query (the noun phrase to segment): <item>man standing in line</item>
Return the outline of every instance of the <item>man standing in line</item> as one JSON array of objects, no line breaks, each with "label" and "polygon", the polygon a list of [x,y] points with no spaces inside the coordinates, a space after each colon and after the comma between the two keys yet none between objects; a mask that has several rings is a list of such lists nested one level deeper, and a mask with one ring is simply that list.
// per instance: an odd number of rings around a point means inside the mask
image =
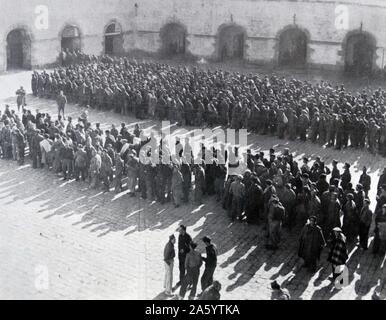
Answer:
[{"label": "man standing in line", "polygon": [[175,252],[174,245],[176,240],[174,235],[169,236],[169,240],[164,249],[164,253],[165,273],[164,286],[165,292],[164,290],[165,295],[170,296],[172,296],[173,271],[174,263]]},{"label": "man standing in line", "polygon": [[191,236],[186,232],[186,226],[182,225],[180,225],[180,227],[176,230],[179,232],[178,245],[179,273],[180,271],[179,282],[175,285],[177,286],[181,285],[183,280],[185,276],[185,262],[187,253],[190,251],[190,247],[189,247],[192,240]]},{"label": "man standing in line", "polygon": [[211,238],[207,236],[205,236],[202,240],[204,243],[206,247],[206,252],[207,256],[203,258],[202,258],[205,263],[205,269],[203,274],[201,278],[201,283],[202,291],[204,292],[206,288],[207,288],[212,285],[213,281],[213,275],[216,268],[217,262],[217,249],[215,245],[211,243]]},{"label": "man standing in line", "polygon": [[58,115],[59,117],[62,111],[63,116],[63,120],[65,120],[65,114],[64,114],[66,103],[67,105],[67,99],[65,95],[64,96],[63,91],[60,91],[59,95],[58,96],[56,102],[57,100],[58,110]]}]

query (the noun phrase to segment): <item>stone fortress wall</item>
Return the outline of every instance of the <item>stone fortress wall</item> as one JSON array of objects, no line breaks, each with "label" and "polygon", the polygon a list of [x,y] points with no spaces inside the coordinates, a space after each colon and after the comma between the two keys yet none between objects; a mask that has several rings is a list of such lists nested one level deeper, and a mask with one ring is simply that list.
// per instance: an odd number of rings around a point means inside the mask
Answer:
[{"label": "stone fortress wall", "polygon": [[[36,66],[41,66],[55,62],[62,47],[74,46],[86,53],[99,55],[105,52],[122,53],[138,50],[154,53],[165,51],[170,54],[187,53],[194,56],[214,59],[241,58],[251,62],[275,65],[293,65],[305,67],[321,67],[336,70],[348,69],[360,63],[359,69],[374,70],[385,66],[386,30],[386,2],[381,0],[344,0],[340,1],[326,0],[81,0],[0,0],[0,72],[16,66],[27,69]],[[22,57],[10,59],[10,52],[22,51]]]}]

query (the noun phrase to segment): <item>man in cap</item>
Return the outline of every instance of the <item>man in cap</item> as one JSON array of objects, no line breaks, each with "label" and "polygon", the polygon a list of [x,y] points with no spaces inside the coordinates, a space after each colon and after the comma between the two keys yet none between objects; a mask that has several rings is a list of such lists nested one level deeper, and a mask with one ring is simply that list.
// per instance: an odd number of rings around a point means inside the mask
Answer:
[{"label": "man in cap", "polygon": [[203,274],[201,278],[201,287],[203,292],[204,292],[206,288],[213,284],[213,275],[216,268],[217,262],[217,250],[216,246],[212,243],[211,238],[207,236],[201,238],[205,245],[206,249],[206,257],[202,258],[205,263],[205,269]]},{"label": "man in cap", "polygon": [[308,268],[312,272],[316,272],[317,264],[320,259],[320,255],[324,246],[326,245],[322,230],[317,224],[317,216],[311,216],[306,224],[301,231],[298,256],[304,260],[304,267]]},{"label": "man in cap", "polygon": [[178,248],[179,270],[180,273],[179,278],[179,282],[175,285],[177,286],[181,284],[185,276],[185,262],[187,253],[190,251],[190,247],[189,247],[192,240],[191,236],[186,232],[186,226],[182,225],[180,225],[180,227],[176,230],[179,232],[178,243]]},{"label": "man in cap", "polygon": [[332,231],[332,235],[329,241],[330,250],[327,261],[331,263],[332,267],[332,276],[330,279],[335,282],[336,278],[342,274],[343,270],[348,259],[348,252],[346,244],[346,238],[342,231],[340,227],[335,227]]},{"label": "man in cap", "polygon": [[175,254],[174,243],[175,245],[176,240],[174,235],[171,235],[164,249],[164,255],[165,273],[164,284],[165,294],[168,296],[172,296],[173,271]]}]

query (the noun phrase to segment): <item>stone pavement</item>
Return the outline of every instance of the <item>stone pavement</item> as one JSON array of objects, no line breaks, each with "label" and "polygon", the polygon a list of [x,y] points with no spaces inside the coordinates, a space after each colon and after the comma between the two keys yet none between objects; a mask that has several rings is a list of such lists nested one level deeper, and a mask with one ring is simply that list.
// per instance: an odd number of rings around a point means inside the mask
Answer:
[{"label": "stone pavement", "polygon": [[[210,197],[202,206],[188,205],[176,209],[170,204],[162,205],[131,197],[124,193],[118,195],[88,189],[88,184],[66,181],[46,170],[32,170],[30,163],[20,167],[10,161],[0,160],[0,299],[163,299],[163,249],[169,235],[175,232],[180,223],[187,225],[188,231],[199,243],[198,251],[206,252],[200,239],[205,235],[211,236],[219,251],[218,267],[214,277],[222,283],[222,299],[270,299],[270,282],[275,279],[286,287],[295,299],[370,299],[374,291],[385,293],[384,279],[385,275],[384,258],[351,247],[348,267],[350,272],[349,285],[341,290],[335,289],[328,279],[331,267],[326,263],[327,249],[323,252],[320,268],[314,276],[302,269],[298,270],[297,245],[298,229],[289,234],[285,230],[281,247],[275,254],[264,249],[265,238],[261,227],[249,226],[243,223],[230,223],[223,209]],[[377,178],[385,163],[385,159],[355,150],[336,151],[308,143],[289,142],[272,137],[251,135],[248,141],[256,149],[267,150],[273,145],[278,151],[288,147],[297,157],[322,155],[328,164],[334,159],[351,162],[353,166],[353,183],[358,181],[361,167],[365,164],[371,171],[373,185],[377,183]],[[112,124],[133,123],[134,119],[107,112],[92,111],[89,118],[93,122],[100,122],[103,130]],[[29,109],[56,114],[56,105],[51,101],[37,99],[29,96],[27,100]],[[79,107],[69,105],[66,112],[75,118],[80,114]],[[1,108],[8,102],[13,108],[15,99],[2,97]],[[141,125],[146,128],[159,124],[146,120]],[[174,278],[178,278],[178,264],[176,260]],[[370,194],[374,206],[374,189]]]}]

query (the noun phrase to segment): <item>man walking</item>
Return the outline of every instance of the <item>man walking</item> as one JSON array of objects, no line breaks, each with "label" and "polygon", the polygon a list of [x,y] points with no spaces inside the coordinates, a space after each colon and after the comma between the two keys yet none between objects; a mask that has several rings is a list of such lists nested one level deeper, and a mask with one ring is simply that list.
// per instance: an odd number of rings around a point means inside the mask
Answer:
[{"label": "man walking", "polygon": [[173,296],[172,295],[173,271],[175,254],[174,243],[175,245],[176,240],[174,235],[169,236],[169,240],[164,249],[164,255],[165,273],[164,286],[165,292],[164,290],[165,295],[169,296]]}]

